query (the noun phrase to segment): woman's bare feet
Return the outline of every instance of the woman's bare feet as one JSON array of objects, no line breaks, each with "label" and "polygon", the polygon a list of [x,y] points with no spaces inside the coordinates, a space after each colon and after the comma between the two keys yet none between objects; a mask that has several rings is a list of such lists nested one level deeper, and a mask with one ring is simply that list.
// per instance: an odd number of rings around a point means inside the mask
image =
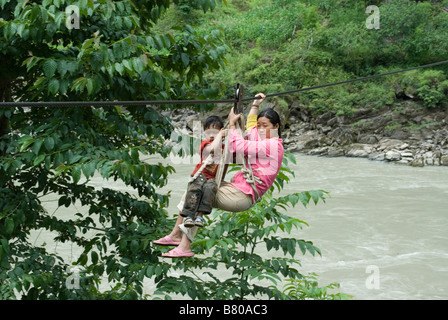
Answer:
[{"label": "woman's bare feet", "polygon": [[153,242],[158,245],[173,246],[177,246],[181,242],[183,233],[182,232],[179,228],[179,225],[183,223],[183,217],[179,215],[177,218],[175,225],[171,233],[166,236],[155,241]]}]

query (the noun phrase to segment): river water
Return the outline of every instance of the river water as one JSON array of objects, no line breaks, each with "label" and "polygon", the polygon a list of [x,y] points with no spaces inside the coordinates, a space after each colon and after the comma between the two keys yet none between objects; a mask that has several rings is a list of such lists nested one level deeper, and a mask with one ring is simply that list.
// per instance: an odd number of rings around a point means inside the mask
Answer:
[{"label": "river water", "polygon": [[[293,236],[313,242],[322,252],[322,256],[295,256],[302,262],[302,274],[317,273],[320,286],[335,282],[340,284],[339,291],[351,295],[356,299],[448,299],[448,167],[429,167],[417,168],[356,158],[329,158],[296,154],[297,164],[291,166],[296,175],[281,194],[317,189],[322,189],[330,193],[325,203],[311,204],[306,208],[300,205],[290,210],[288,214],[306,221],[310,226],[293,232]],[[166,159],[150,158],[148,162],[159,161],[172,164],[176,168],[163,192],[171,190],[171,199],[168,211],[174,215],[178,212],[176,206],[186,187],[186,177],[193,171],[194,164],[173,162],[170,158]],[[52,249],[70,262],[77,258],[72,245],[53,243],[51,233],[36,232],[31,237],[35,243],[45,242],[48,248]],[[96,186],[106,185],[118,189],[127,188],[119,183],[113,185],[104,182],[98,177],[91,182]],[[55,210],[57,202],[49,201],[46,205],[50,213]],[[58,214],[65,214],[66,208],[59,208]]]},{"label": "river water", "polygon": [[413,167],[353,158],[325,158],[297,155],[297,165],[293,167],[297,178],[291,183],[291,189],[298,190],[322,189],[331,193],[325,204],[311,205],[304,209],[300,208],[293,213],[309,223],[310,227],[300,232],[304,238],[311,241],[322,250],[322,257],[313,257],[305,256],[302,263],[304,269],[317,273],[323,283],[336,282],[340,283],[342,292],[351,294],[357,299],[448,299],[448,168],[438,167],[413,168]]}]

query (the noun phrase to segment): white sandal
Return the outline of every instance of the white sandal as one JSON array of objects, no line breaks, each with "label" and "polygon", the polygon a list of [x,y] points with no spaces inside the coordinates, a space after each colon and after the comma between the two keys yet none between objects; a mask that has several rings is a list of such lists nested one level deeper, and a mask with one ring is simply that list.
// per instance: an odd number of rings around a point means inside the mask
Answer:
[{"label": "white sandal", "polygon": [[190,228],[194,227],[195,225],[195,223],[192,218],[188,217],[185,217],[183,223],[185,227]]},{"label": "white sandal", "polygon": [[201,216],[197,216],[194,223],[195,225],[195,226],[199,227],[203,227],[204,225],[204,220]]}]

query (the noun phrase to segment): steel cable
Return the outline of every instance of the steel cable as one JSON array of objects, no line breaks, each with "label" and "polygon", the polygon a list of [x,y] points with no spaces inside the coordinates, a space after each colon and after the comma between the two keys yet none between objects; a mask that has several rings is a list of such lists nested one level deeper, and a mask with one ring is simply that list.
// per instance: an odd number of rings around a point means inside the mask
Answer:
[{"label": "steel cable", "polygon": [[[134,101],[58,101],[36,102],[25,102],[21,101],[13,102],[0,102],[0,107],[6,108],[7,107],[72,107],[76,106],[85,107],[123,106],[134,106],[163,105],[204,104],[229,103],[235,103],[238,99],[221,99],[217,100],[178,100]],[[295,93],[319,89],[339,85],[368,80],[372,79],[409,71],[437,66],[448,63],[448,60],[446,60],[419,66],[373,75],[352,79],[297,89],[281,92],[266,95],[266,98],[292,94]],[[258,97],[242,98],[239,102],[251,101],[249,100],[260,98]]]}]

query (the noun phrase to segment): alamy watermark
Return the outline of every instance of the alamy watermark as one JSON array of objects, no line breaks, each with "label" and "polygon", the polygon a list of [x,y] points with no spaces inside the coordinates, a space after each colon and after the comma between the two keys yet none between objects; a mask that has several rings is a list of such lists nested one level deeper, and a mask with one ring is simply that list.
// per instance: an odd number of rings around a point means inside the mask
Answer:
[{"label": "alamy watermark", "polygon": [[80,272],[84,270],[82,267],[76,266],[67,266],[67,267],[66,271],[69,275],[66,280],[65,285],[66,283],[66,288],[70,290],[75,289],[75,290],[80,289]]},{"label": "alamy watermark", "polygon": [[[80,29],[80,8],[76,5],[71,5],[65,8],[65,12],[66,16],[66,20],[65,24],[68,29]],[[367,18],[365,24],[367,29],[380,29],[380,9],[375,5],[370,5],[366,7],[365,13],[370,14]]]},{"label": "alamy watermark", "polygon": [[[240,136],[234,134],[233,139],[228,140],[228,154],[224,155],[225,150],[224,145],[218,145],[214,152],[214,164],[243,164],[243,157],[247,155],[247,159],[250,164],[257,164],[263,167],[263,171],[259,174],[268,175],[275,174],[278,170],[281,164],[277,156],[279,152],[279,145],[276,139],[266,139],[266,137],[274,137],[277,133],[277,129],[265,130],[260,129],[255,133],[249,133],[252,135],[247,140]],[[183,164],[197,164],[202,160],[206,159],[208,155],[204,150],[202,154],[199,154],[201,142],[204,139],[210,141],[210,135],[212,130],[203,130],[200,121],[193,121],[192,130],[192,134],[178,130],[173,131],[168,142],[172,148],[170,155],[170,160],[174,165]],[[231,130],[227,130],[227,135],[232,135]],[[214,135],[216,136],[219,130],[215,130]],[[226,156],[224,162],[220,157]]]},{"label": "alamy watermark", "polygon": [[365,13],[367,13],[371,14],[366,20],[366,28],[370,30],[371,29],[380,29],[380,12],[379,8],[375,5],[369,5],[366,9]]},{"label": "alamy watermark", "polygon": [[80,29],[80,10],[78,6],[74,5],[69,5],[71,6],[66,7],[65,11],[66,17],[66,21],[65,23],[67,28],[71,30],[72,29]]},{"label": "alamy watermark", "polygon": [[[71,5],[65,8],[65,12],[66,16],[66,20],[65,24],[68,29],[80,29],[80,8],[76,5]],[[367,18],[365,24],[367,29],[380,29],[380,9],[375,5],[370,5],[366,7],[365,13],[370,14]]]},{"label": "alamy watermark", "polygon": [[378,266],[374,265],[370,265],[366,267],[366,271],[364,271],[368,274],[370,274],[367,278],[365,282],[365,284],[366,288],[370,290],[373,289],[377,290],[380,289],[380,271]]}]

